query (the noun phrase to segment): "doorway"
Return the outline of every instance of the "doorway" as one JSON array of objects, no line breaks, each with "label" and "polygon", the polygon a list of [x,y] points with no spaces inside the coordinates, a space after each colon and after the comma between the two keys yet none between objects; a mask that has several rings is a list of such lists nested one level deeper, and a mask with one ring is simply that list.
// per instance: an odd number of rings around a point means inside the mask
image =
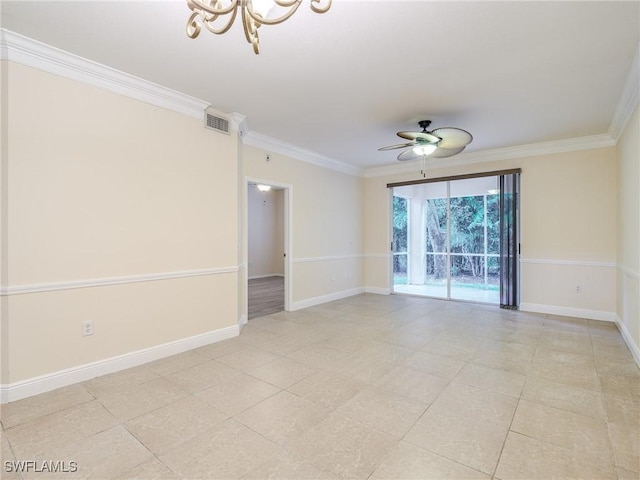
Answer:
[{"label": "doorway", "polygon": [[[452,178],[392,186],[393,244],[393,292],[457,300],[496,304],[509,308],[517,308],[517,251],[513,248],[517,237],[517,221],[518,209],[509,207],[517,200],[515,191],[505,182],[506,175],[484,175],[476,177]],[[505,290],[513,296],[503,304]]]},{"label": "doorway", "polygon": [[273,314],[288,309],[289,299],[288,291],[289,281],[288,274],[290,270],[287,259],[289,222],[288,218],[290,195],[290,187],[270,182],[247,178],[246,213],[246,262],[246,286],[247,316],[248,320]]}]

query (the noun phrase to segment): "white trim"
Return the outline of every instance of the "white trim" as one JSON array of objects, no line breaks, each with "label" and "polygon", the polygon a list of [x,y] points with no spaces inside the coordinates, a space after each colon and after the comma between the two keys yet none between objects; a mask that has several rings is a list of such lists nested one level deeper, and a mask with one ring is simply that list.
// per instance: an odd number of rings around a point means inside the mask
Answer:
[{"label": "white trim", "polygon": [[629,69],[627,78],[621,94],[608,131],[610,136],[617,141],[621,136],[628,122],[639,103],[640,77],[640,43],[639,43]]},{"label": "white trim", "polygon": [[89,380],[93,378],[150,362],[220,341],[239,336],[239,327],[235,325],[183,339],[105,359],[17,382],[0,386],[0,403],[6,403],[46,392],[73,384]]},{"label": "white trim", "polygon": [[596,262],[592,261],[570,260],[541,259],[527,259],[521,258],[519,263],[532,264],[541,264],[564,265],[579,266],[594,267],[598,267],[615,268],[618,264],[611,262]]},{"label": "white trim", "polygon": [[258,148],[261,148],[269,152],[274,152],[302,161],[343,173],[356,176],[362,176],[364,172],[362,168],[345,163],[310,150],[305,149],[253,131],[249,131],[241,138],[244,144]]},{"label": "white trim", "polygon": [[0,290],[0,296],[4,296],[25,294],[47,292],[51,291],[75,289],[144,282],[165,280],[172,279],[235,273],[239,271],[238,266],[229,267],[158,273],[152,274],[136,275],[117,277],[56,282],[37,284],[2,287]]},{"label": "white trim", "polygon": [[362,287],[341,291],[297,301],[292,303],[291,311],[294,311],[341,299],[364,293],[365,289]]},{"label": "white trim", "polygon": [[640,281],[640,273],[629,268],[621,264],[617,264],[617,268],[623,272],[623,273],[629,277]]},{"label": "white trim", "polygon": [[[7,60],[90,85],[118,94],[199,119],[203,119],[204,111],[210,103],[112,68],[45,44],[5,29],[0,29],[0,59]],[[232,117],[233,122],[237,124],[237,117]]]},{"label": "white trim", "polygon": [[[439,159],[427,159],[427,168],[433,169],[458,166],[462,166],[528,157],[561,153],[573,151],[585,150],[615,146],[615,140],[608,134],[597,135],[511,147],[475,152],[462,153],[454,157]],[[420,160],[375,167],[366,168],[363,177],[368,178],[409,173],[415,173],[420,170]]]},{"label": "white trim", "polygon": [[393,255],[392,253],[388,253],[384,254],[364,254],[363,256],[366,258],[380,258],[387,259]]},{"label": "white trim", "polygon": [[522,311],[538,313],[572,317],[603,321],[615,322],[616,316],[615,312],[611,312],[559,306],[527,303],[521,303],[519,309]]},{"label": "white trim", "polygon": [[300,263],[321,262],[326,261],[347,260],[363,258],[365,255],[353,254],[350,255],[337,255],[333,256],[311,257],[306,257],[293,259],[293,263]]},{"label": "white trim", "polygon": [[390,295],[392,292],[390,288],[380,287],[365,287],[365,293],[368,293],[382,295]]},{"label": "white trim", "polygon": [[233,131],[237,132],[240,137],[244,136],[247,130],[246,121],[246,116],[236,112],[234,112],[228,115],[231,125]]},{"label": "white trim", "polygon": [[635,361],[640,368],[640,349],[638,345],[636,345],[633,339],[626,326],[617,315],[615,320],[617,326]]},{"label": "white trim", "polygon": [[272,274],[268,274],[256,275],[247,277],[248,279],[249,280],[265,278],[274,277],[274,276],[279,277],[284,277],[284,274],[278,273],[270,273]]},{"label": "white trim", "polygon": [[239,327],[240,331],[247,323],[248,325],[248,317],[246,314],[242,314],[238,322]]}]

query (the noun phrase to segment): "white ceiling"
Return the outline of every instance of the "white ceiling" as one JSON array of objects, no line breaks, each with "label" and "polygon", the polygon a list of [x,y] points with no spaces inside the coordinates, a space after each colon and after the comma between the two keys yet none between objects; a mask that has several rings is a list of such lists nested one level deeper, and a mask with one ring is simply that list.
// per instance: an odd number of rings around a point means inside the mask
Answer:
[{"label": "white ceiling", "polygon": [[639,43],[640,25],[640,1],[503,2],[335,0],[326,15],[313,14],[306,0],[295,15],[282,25],[260,27],[261,54],[256,56],[244,38],[239,17],[229,33],[218,37],[204,30],[195,41],[186,37],[185,26],[190,13],[184,0],[160,1],[2,1],[2,27],[77,55],[207,101],[219,111],[245,114],[250,130],[355,166],[370,167],[394,163],[399,151],[377,152],[379,146],[400,143],[394,132],[401,130],[418,130],[417,121],[431,118],[433,128],[452,126],[470,130],[475,140],[466,150],[476,152],[608,133]]}]

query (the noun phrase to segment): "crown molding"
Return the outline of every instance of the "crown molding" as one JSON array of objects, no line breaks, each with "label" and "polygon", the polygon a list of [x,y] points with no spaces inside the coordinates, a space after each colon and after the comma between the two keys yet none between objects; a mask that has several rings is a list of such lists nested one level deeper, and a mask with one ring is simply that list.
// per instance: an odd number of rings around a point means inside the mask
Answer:
[{"label": "crown molding", "polygon": [[639,102],[640,80],[640,41],[628,72],[627,78],[619,100],[611,123],[609,129],[609,135],[617,142],[621,136],[629,120],[637,107]]},{"label": "crown molding", "polygon": [[[208,102],[128,74],[45,44],[0,27],[0,60],[7,60],[87,84],[131,98],[199,119],[203,118],[203,111],[210,106]],[[454,158],[428,159],[429,168],[439,168],[470,165],[494,161],[614,146],[639,102],[640,70],[640,43],[632,62],[626,82],[607,134],[490,150],[462,153]],[[238,113],[224,114],[230,118],[233,129],[237,131],[244,144],[281,154],[322,167],[348,174],[367,178],[410,173],[414,173],[419,168],[420,160],[376,167],[361,168],[250,130],[245,116]]]},{"label": "crown molding", "polygon": [[[615,140],[608,134],[596,135],[562,140],[547,142],[475,152],[463,153],[454,157],[437,159],[427,159],[427,167],[432,169],[470,165],[496,161],[545,155],[615,146]],[[420,160],[369,168],[364,171],[365,178],[369,178],[409,173],[414,173],[420,169]]]},{"label": "crown molding", "polygon": [[[208,102],[162,86],[89,60],[21,35],[6,29],[0,29],[0,60],[7,60],[97,87],[115,93],[196,118],[202,119],[206,108],[211,108]],[[229,114],[220,111],[221,115],[229,118],[232,127],[247,144],[292,157],[313,164],[353,175],[362,176],[362,169],[258,133],[250,131],[245,116],[236,112]]]},{"label": "crown molding", "polygon": [[0,60],[7,60],[97,87],[115,93],[196,118],[202,119],[204,110],[208,107],[209,103],[199,99],[100,64],[48,45],[5,29],[0,29]]},{"label": "crown molding", "polygon": [[232,129],[237,132],[240,137],[243,137],[248,130],[248,124],[247,126],[246,116],[236,112],[232,112],[232,113],[228,115],[231,121]]},{"label": "crown molding", "polygon": [[253,131],[248,131],[243,138],[243,143],[247,145],[288,156],[295,159],[340,172],[356,176],[363,176],[364,171],[362,168],[351,165],[303,148],[282,141]]}]

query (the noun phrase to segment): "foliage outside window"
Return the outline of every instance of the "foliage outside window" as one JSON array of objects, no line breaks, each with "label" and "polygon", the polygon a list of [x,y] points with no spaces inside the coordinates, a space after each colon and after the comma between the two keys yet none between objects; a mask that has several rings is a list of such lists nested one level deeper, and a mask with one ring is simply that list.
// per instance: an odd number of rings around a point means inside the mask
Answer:
[{"label": "foliage outside window", "polygon": [[[464,284],[466,279],[476,285],[481,278],[489,289],[498,285],[499,265],[498,259],[499,247],[499,236],[498,195],[457,197],[450,198],[450,241],[451,277]],[[426,267],[427,281],[440,281],[447,278],[447,227],[446,223],[447,213],[447,198],[437,198],[427,200],[425,205],[426,247]],[[486,227],[485,224],[485,198],[486,200]]]},{"label": "foliage outside window", "polygon": [[404,284],[408,283],[408,216],[409,200],[405,198],[394,196],[393,199],[393,252],[394,250],[393,261],[394,284]]}]

